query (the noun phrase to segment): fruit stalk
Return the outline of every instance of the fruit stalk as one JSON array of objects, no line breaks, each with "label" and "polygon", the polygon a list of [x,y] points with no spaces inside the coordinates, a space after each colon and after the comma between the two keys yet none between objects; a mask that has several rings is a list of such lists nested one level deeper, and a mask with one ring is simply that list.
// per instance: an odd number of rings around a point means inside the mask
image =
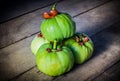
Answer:
[{"label": "fruit stalk", "polygon": [[53,45],[53,50],[57,50],[57,40],[54,40]]},{"label": "fruit stalk", "polygon": [[56,7],[57,3],[56,3],[52,6],[52,10],[56,10]]}]

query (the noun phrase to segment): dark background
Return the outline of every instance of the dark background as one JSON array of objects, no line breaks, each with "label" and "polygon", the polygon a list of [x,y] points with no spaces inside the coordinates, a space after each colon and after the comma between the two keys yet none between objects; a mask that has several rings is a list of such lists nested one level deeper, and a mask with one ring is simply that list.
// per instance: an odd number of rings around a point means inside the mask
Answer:
[{"label": "dark background", "polygon": [[47,5],[51,4],[52,1],[59,1],[57,0],[46,0],[48,1],[44,0],[0,0],[0,23],[2,23],[9,20],[10,19],[17,17],[21,15],[23,15],[33,11],[37,9],[45,7]]}]

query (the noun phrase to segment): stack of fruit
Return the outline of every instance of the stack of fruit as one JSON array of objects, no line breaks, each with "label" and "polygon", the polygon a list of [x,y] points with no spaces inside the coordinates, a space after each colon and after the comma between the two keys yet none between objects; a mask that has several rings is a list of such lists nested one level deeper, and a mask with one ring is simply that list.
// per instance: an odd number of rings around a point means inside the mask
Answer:
[{"label": "stack of fruit", "polygon": [[76,33],[75,35],[75,31],[76,27],[75,23],[72,19],[70,15],[66,13],[61,13],[56,10],[56,5],[57,4],[53,5],[52,10],[49,12],[47,12],[43,13],[43,17],[44,19],[41,24],[41,33],[36,36],[32,41],[31,45],[31,49],[33,53],[36,57],[36,61],[38,69],[42,72],[48,75],[53,76],[58,76],[67,72],[71,70],[74,64],[74,63],[81,64],[83,63],[91,57],[94,49],[93,44],[90,38],[85,34],[81,33]]}]

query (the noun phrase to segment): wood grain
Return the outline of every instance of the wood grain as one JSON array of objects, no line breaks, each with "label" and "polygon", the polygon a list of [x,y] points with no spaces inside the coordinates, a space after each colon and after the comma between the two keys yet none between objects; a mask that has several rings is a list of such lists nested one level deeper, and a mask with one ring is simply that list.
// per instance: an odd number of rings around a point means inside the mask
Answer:
[{"label": "wood grain", "polygon": [[[0,50],[0,79],[1,81],[5,81],[13,78],[16,76],[21,75],[19,74],[23,73],[29,69],[36,65],[35,62],[35,58],[32,54],[30,48],[30,44],[32,40],[35,36],[36,34],[31,36],[31,29],[28,29],[30,27],[33,25],[33,29],[35,28],[34,27],[34,25],[36,25],[36,21],[34,21],[34,24],[32,24],[30,24],[29,17],[23,16],[22,17],[21,20],[19,18],[17,21],[21,22],[22,21],[22,23],[26,23],[26,25],[21,24],[22,25],[21,26],[14,26],[19,28],[17,29],[14,28],[7,31],[14,31],[11,35],[15,34],[15,36],[16,37],[26,36],[26,39],[20,41],[11,45]],[[117,5],[119,1],[113,1],[96,8],[85,13],[80,15],[81,16],[77,16],[73,19],[76,21],[77,27],[77,31],[85,32],[85,33],[89,34],[89,36],[93,35],[98,32],[109,26],[118,20],[119,20],[119,14],[118,5]],[[99,62],[104,64],[104,65],[100,67],[97,71],[103,71],[105,67],[109,67],[112,63],[108,66],[105,62],[105,65],[104,63],[105,61],[109,61],[109,58],[115,58],[116,60],[112,60],[110,62],[112,61],[113,63],[117,60],[119,55],[118,55],[117,51],[119,51],[118,46],[119,45],[117,41],[115,45],[113,43],[113,47],[111,46],[106,51],[108,52],[103,53],[103,55],[100,53],[102,55],[99,57],[94,58],[101,61]],[[90,69],[94,67],[93,66],[88,64],[83,67],[83,71],[78,69],[78,71],[77,70],[77,69],[72,72],[76,72],[82,71],[81,74],[86,72],[86,71],[84,72],[84,67],[88,67],[88,70],[92,70]],[[116,50],[115,54],[109,55],[112,57],[107,57],[106,60],[103,61],[99,60],[103,58],[101,57],[105,57],[109,52],[114,52],[114,50]],[[90,72],[90,73],[84,77],[83,78],[84,81],[85,77],[89,77],[92,76],[92,72],[93,72],[93,75],[96,71],[97,70],[93,71]],[[8,41],[10,41],[10,39],[6,37],[12,32],[8,32],[10,33],[5,33],[8,35],[2,35],[0,36],[5,36]],[[71,79],[70,77],[73,76],[70,72],[69,77],[64,78],[66,76],[60,76],[63,77],[66,81],[66,78]],[[93,61],[95,61],[97,60],[94,60],[92,61],[94,66],[97,66],[98,63],[96,61],[95,65]],[[31,17],[30,18],[32,17],[33,19],[37,17],[27,14]],[[25,30],[26,27],[28,27],[27,29],[28,32],[23,31],[21,30]],[[19,24],[20,25],[20,23],[17,22],[13,22],[17,25]],[[37,73],[33,73],[38,77],[41,76],[41,75],[38,76]],[[83,22],[83,20],[85,24],[83,26],[83,23],[79,24],[81,22]],[[32,30],[32,31],[36,32],[39,31],[39,30],[36,31],[36,29],[34,30]],[[105,12],[106,10],[106,14],[102,14],[102,12]],[[59,76],[56,80],[58,79],[62,80]],[[99,52],[96,53],[102,52],[101,51],[102,49],[99,50]],[[96,15],[93,15],[93,11],[95,13]],[[38,13],[40,16],[39,11],[35,13]],[[22,28],[21,27],[23,26],[27,26]],[[97,14],[99,13],[103,15],[101,15]],[[106,34],[107,36],[107,33],[105,33],[102,35]],[[103,47],[100,42],[101,47]],[[27,21],[26,21],[27,18],[29,20]],[[12,20],[12,22],[15,21],[15,20]],[[11,38],[11,40],[14,39],[14,38]],[[98,42],[95,44],[99,43],[99,39]],[[31,23],[33,22],[31,19]],[[88,20],[90,21],[92,22],[88,22]],[[116,47],[113,49],[111,48]],[[26,78],[26,75],[22,75],[25,76]],[[40,19],[38,18],[37,18],[38,20]],[[26,19],[24,20],[22,20],[22,19]],[[12,24],[13,26],[15,25],[13,24]],[[18,31],[15,31],[16,29]],[[98,38],[96,37],[95,37],[93,38]],[[96,39],[95,39],[93,40],[98,40]],[[104,40],[103,43],[105,42],[106,43]],[[6,43],[4,42],[3,42],[1,43]],[[30,79],[28,78],[27,78],[25,79]],[[51,78],[49,79],[54,79],[52,78]],[[76,78],[74,79],[79,79],[77,78]],[[48,9],[47,7],[46,10]],[[103,23],[101,22],[104,21]],[[16,32],[16,34],[14,33],[15,32]],[[27,34],[28,36],[25,35]],[[43,10],[45,10],[44,8]],[[31,12],[30,14],[32,14]],[[79,23],[78,21],[79,19]],[[2,32],[4,32],[3,30]],[[74,74],[76,73],[72,73]],[[18,78],[17,80],[19,80]],[[25,81],[24,79],[23,81]],[[108,63],[109,65],[109,62]],[[99,72],[98,73],[99,75]]]},{"label": "wood grain", "polygon": [[[76,23],[77,29],[76,27],[77,32],[84,32],[88,34],[94,34],[94,33],[99,31],[107,27],[108,27],[114,23],[120,20],[120,10],[117,9],[120,8],[120,1],[116,0],[115,0],[113,1],[112,1],[103,5],[98,8],[92,10],[83,14],[84,15],[80,15],[74,18],[74,19]],[[100,29],[100,30],[98,29],[99,27]]]},{"label": "wood grain", "polygon": [[[97,76],[105,71],[111,66],[118,61],[119,61],[120,57],[120,43],[119,45],[120,39],[119,40],[120,32],[120,27],[119,29],[120,24],[119,25],[118,22],[116,26],[115,24],[109,28],[106,29],[102,31],[97,33],[97,34],[92,35],[92,40],[94,40],[95,50],[93,57],[83,64],[79,65],[77,65],[72,69],[73,70],[59,77],[51,77],[44,74],[39,71],[38,70],[36,67],[29,71],[23,74],[18,77],[17,77],[10,81],[27,81],[29,80],[36,81],[40,80],[38,81],[93,81],[96,76]],[[103,77],[102,75],[100,78],[96,79],[96,81],[105,81],[101,78]],[[115,30],[112,29],[116,28],[115,29]],[[28,76],[29,75],[31,76]]]},{"label": "wood grain", "polygon": [[116,63],[111,67],[101,74],[96,78],[93,80],[91,81],[120,81],[120,61],[119,61]]},{"label": "wood grain", "polygon": [[33,54],[31,52],[30,47],[30,43],[32,39],[34,36],[33,37],[29,37],[28,39],[21,41],[16,44],[11,45],[6,48],[5,48],[1,50],[0,51],[0,79],[1,81],[5,81],[12,78],[17,75],[18,75],[23,72],[27,70],[35,65],[35,58]]},{"label": "wood grain", "polygon": [[[39,27],[42,20],[43,20],[41,16],[42,13],[46,11],[49,11],[51,7],[52,6],[48,6],[48,7],[43,8],[30,13],[14,19],[5,23],[1,24],[0,25],[0,33],[1,31],[0,36],[1,37],[0,44],[0,48],[2,48],[14,43],[26,38],[40,31]],[[103,4],[109,1],[110,0],[68,0],[70,1],[67,0],[60,2],[57,7],[59,11],[64,12],[65,12],[69,13],[72,17],[78,15],[78,14],[86,12],[90,10],[91,9],[95,8],[95,7]]]},{"label": "wood grain", "polygon": [[35,10],[40,9],[49,5],[56,2],[61,1],[59,0],[51,0],[53,1],[49,0],[34,0],[36,1],[32,0],[16,0],[18,1],[14,0],[10,0],[12,1],[6,0],[1,0],[0,3],[0,11],[1,9],[0,18],[0,23],[2,23],[10,20],[20,16],[26,14]]},{"label": "wood grain", "polygon": [[[112,65],[118,61],[119,61],[120,57],[120,42],[119,44],[120,40],[119,38],[120,36],[120,27],[119,29],[120,23],[117,27],[113,26],[108,29],[107,29],[104,31],[102,31],[92,36],[92,38],[94,42],[95,46],[95,50],[94,55],[90,60],[85,63],[81,65],[76,66],[72,71],[66,74],[59,77],[52,81],[91,81],[97,76],[102,73]],[[100,81],[104,81],[102,80],[97,80]],[[113,30],[114,29],[116,30]]]},{"label": "wood grain", "polygon": [[51,81],[56,77],[52,77],[44,74],[39,71],[38,68],[34,67],[36,68],[34,68],[31,70],[20,76],[13,78],[15,79],[9,80],[12,81]]}]

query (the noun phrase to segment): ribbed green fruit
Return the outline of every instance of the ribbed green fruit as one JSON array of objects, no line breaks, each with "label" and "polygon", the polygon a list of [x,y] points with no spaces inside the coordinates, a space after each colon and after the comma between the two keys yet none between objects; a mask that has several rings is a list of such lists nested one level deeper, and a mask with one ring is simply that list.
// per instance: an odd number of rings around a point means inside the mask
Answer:
[{"label": "ribbed green fruit", "polygon": [[55,50],[52,45],[48,43],[49,44],[45,44],[41,46],[37,53],[36,57],[36,61],[38,69],[42,72],[50,76],[58,76],[66,72],[70,71],[73,66],[74,62],[74,58],[71,50],[68,48],[64,46],[60,48],[59,47],[61,46],[57,46],[57,49]]},{"label": "ribbed green fruit", "polygon": [[85,34],[79,33],[78,33],[74,35],[74,37],[67,39],[64,44],[72,50],[75,60],[75,63],[80,64],[82,64],[83,63],[91,57],[93,53],[94,47],[93,43],[89,37]]},{"label": "ribbed green fruit", "polygon": [[51,41],[58,40],[56,41],[63,40],[64,38],[68,38],[74,35],[75,31],[75,22],[71,19],[70,15],[63,13],[61,13],[52,18],[46,19],[43,20],[41,24],[41,31],[47,40]]},{"label": "ribbed green fruit", "polygon": [[31,50],[34,55],[36,55],[37,52],[41,45],[46,44],[44,43],[49,43],[48,39],[47,41],[42,35],[41,37],[38,33],[38,36],[37,34],[33,40],[32,39],[31,46]]}]

